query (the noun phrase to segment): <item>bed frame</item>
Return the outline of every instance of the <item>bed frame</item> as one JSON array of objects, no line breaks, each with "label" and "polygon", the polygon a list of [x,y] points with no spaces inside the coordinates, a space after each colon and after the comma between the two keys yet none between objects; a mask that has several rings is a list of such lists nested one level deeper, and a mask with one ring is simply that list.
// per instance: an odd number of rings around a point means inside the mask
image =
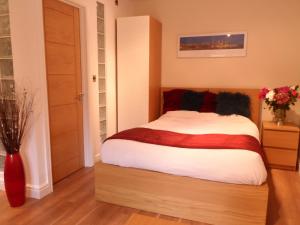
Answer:
[{"label": "bed frame", "polygon": [[[96,199],[102,201],[115,204],[139,209],[176,217],[217,225],[235,225],[239,224],[248,225],[265,225],[266,221],[268,201],[268,183],[258,186],[230,184],[210,181],[187,177],[173,175],[140,169],[127,168],[106,164],[100,162],[95,165],[95,191]],[[251,100],[251,119],[258,125],[260,125],[260,103],[258,99],[258,90],[254,89],[215,89],[208,89],[216,93],[221,91],[238,92],[248,94]],[[162,88],[163,91],[175,88]],[[191,89],[194,90],[205,90],[203,89]]]}]

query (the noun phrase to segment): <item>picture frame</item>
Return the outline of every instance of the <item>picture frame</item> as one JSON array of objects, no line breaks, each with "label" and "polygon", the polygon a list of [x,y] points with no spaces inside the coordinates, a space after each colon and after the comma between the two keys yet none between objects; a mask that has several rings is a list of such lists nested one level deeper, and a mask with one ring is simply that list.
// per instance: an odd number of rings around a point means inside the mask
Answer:
[{"label": "picture frame", "polygon": [[241,57],[246,56],[247,44],[247,32],[227,32],[225,33],[202,34],[198,35],[179,35],[178,40],[178,49],[177,53],[179,58],[196,57]]}]

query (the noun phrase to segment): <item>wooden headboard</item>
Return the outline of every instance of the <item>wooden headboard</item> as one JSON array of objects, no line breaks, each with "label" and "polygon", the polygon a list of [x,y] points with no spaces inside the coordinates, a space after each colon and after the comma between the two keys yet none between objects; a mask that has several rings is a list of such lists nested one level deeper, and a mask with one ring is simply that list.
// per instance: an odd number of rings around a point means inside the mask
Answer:
[{"label": "wooden headboard", "polygon": [[234,93],[239,92],[248,95],[250,99],[250,109],[251,117],[250,119],[256,124],[258,128],[260,128],[261,118],[261,103],[258,97],[259,93],[259,89],[253,89],[233,88],[195,88],[175,87],[162,87],[161,90],[161,111],[162,113],[163,99],[163,93],[164,91],[168,91],[174,89],[183,89],[197,91],[209,91],[214,93],[225,92],[229,92]]}]

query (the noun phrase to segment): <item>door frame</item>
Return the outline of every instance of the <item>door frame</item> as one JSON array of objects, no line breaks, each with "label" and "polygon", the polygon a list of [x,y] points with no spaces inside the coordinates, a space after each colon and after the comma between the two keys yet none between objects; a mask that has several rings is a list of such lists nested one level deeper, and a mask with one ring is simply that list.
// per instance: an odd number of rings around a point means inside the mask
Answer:
[{"label": "door frame", "polygon": [[[94,164],[94,157],[93,150],[90,137],[91,133],[89,127],[89,123],[90,119],[89,112],[88,86],[88,82],[87,51],[87,47],[86,22],[86,7],[69,0],[58,0],[70,5],[79,9],[80,23],[80,39],[81,61],[81,67],[82,87],[82,91],[84,94],[82,101],[83,101],[83,140],[84,162],[84,167],[92,167]],[[49,116],[49,109],[47,105],[48,111],[47,109],[48,125],[47,124],[48,131],[48,135],[46,159],[49,187],[52,193],[53,191],[53,179],[52,170],[51,147],[50,135]],[[42,15],[44,15],[44,11],[42,7]],[[44,29],[44,22],[43,24],[43,31]],[[47,96],[47,102],[48,100],[48,94]]]}]

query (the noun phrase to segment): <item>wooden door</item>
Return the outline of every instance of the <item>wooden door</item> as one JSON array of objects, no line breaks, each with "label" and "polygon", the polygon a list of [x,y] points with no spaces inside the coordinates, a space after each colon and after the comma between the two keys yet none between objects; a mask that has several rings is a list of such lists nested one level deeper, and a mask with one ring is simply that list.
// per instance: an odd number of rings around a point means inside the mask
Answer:
[{"label": "wooden door", "polygon": [[83,114],[82,91],[81,65],[80,56],[80,26],[79,9],[57,0],[43,0],[44,18],[45,45],[46,57],[47,79],[50,125],[51,151],[53,181],[54,183],[64,178],[73,172],[83,167]]}]

